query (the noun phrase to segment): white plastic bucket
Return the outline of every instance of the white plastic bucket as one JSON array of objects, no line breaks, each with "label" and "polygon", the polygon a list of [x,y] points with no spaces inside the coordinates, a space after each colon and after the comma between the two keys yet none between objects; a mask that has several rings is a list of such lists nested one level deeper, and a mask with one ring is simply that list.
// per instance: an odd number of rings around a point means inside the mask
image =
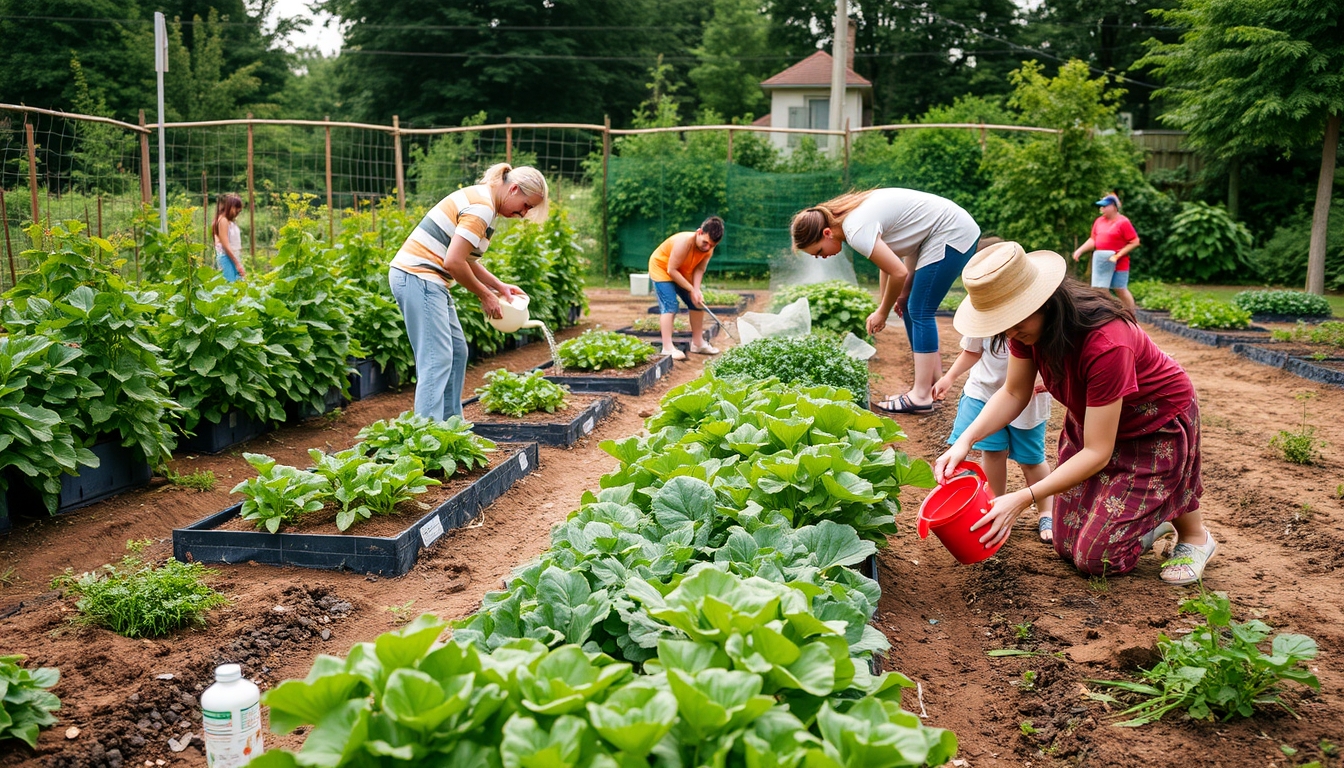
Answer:
[{"label": "white plastic bucket", "polygon": [[647,274],[632,273],[630,276],[630,291],[632,296],[648,296],[651,292],[651,285],[650,276]]}]

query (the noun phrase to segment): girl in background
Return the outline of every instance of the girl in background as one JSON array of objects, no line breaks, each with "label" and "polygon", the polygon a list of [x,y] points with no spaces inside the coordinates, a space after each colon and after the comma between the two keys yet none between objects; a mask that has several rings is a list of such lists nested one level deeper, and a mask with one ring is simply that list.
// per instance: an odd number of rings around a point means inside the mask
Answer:
[{"label": "girl in background", "polygon": [[234,282],[247,277],[241,259],[241,239],[240,230],[236,220],[242,209],[242,199],[236,194],[228,193],[221,196],[217,202],[217,211],[212,227],[217,264],[227,282]]}]

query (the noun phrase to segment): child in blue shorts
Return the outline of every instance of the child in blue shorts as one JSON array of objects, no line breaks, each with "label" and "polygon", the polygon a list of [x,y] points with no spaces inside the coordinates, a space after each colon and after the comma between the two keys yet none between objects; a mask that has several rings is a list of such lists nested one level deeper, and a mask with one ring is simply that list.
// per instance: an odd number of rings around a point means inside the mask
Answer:
[{"label": "child in blue shorts", "polygon": [[[974,449],[984,452],[982,465],[994,494],[1000,496],[1006,492],[1007,462],[1009,458],[1019,464],[1028,485],[1043,481],[1050,472],[1045,455],[1045,434],[1053,399],[1038,380],[1035,396],[1025,410],[1006,427],[974,444]],[[952,433],[947,444],[953,444],[972,423],[990,399],[1004,384],[1007,378],[1008,352],[1005,342],[963,336],[960,343],[962,352],[946,374],[933,385],[933,396],[940,401],[954,382],[969,370],[969,376],[963,388]],[[1041,540],[1048,542],[1053,541],[1052,520],[1053,497],[1040,499],[1038,529]]]}]

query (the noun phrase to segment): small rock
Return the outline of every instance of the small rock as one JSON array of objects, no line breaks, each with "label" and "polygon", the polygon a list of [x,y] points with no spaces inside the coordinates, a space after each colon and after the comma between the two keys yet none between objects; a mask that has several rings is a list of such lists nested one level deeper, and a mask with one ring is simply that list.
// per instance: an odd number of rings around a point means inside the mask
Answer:
[{"label": "small rock", "polygon": [[169,709],[175,712],[182,713],[184,706],[180,703],[174,703],[169,706]]},{"label": "small rock", "polygon": [[282,605],[276,605],[272,608],[273,612],[282,614],[288,612],[289,610],[288,608]]},{"label": "small rock", "polygon": [[65,737],[70,740],[77,738],[80,734],[81,730],[77,727],[71,726],[65,732]]},{"label": "small rock", "polygon": [[143,730],[147,730],[151,728],[152,724],[148,718],[142,718],[137,722],[137,727]]},{"label": "small rock", "polygon": [[149,713],[149,718],[154,721],[157,721],[163,719],[161,714],[156,708]]},{"label": "small rock", "polygon": [[176,753],[184,751],[190,745],[194,734],[188,732],[179,739],[171,738],[167,741],[172,752]]},{"label": "small rock", "polygon": [[143,736],[136,734],[132,734],[127,737],[127,742],[133,747],[139,748],[144,746],[146,742]]},{"label": "small rock", "polygon": [[140,697],[138,693],[133,693],[128,697],[128,701],[133,702],[140,702]]},{"label": "small rock", "polygon": [[105,757],[110,768],[120,768],[123,764],[124,758],[120,750],[113,748],[115,749],[108,750]]},{"label": "small rock", "polygon": [[156,679],[161,680],[173,680],[175,676],[171,673],[161,673],[163,674],[156,675]]},{"label": "small rock", "polygon": [[162,766],[166,765],[166,761],[162,759],[157,759],[154,761],[154,765],[158,766]]},{"label": "small rock", "polygon": [[331,630],[326,628],[322,629],[320,634],[321,638],[325,641],[329,640],[331,636]]}]

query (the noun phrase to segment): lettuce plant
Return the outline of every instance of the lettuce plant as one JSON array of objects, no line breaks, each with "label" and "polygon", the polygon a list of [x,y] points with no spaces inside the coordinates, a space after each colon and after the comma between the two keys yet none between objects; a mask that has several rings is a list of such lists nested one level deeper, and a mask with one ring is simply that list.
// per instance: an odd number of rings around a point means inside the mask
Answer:
[{"label": "lettuce plant", "polygon": [[517,417],[543,410],[550,414],[567,407],[568,388],[553,383],[545,379],[541,371],[534,371],[524,374],[516,374],[502,368],[485,374],[486,384],[474,391],[479,396],[482,409],[487,413],[497,413]]},{"label": "lettuce plant", "polygon": [[256,521],[258,529],[264,528],[272,533],[277,532],[282,524],[292,522],[307,514],[322,509],[324,494],[328,492],[330,485],[326,477],[290,466],[280,465],[271,457],[252,453],[243,453],[244,459],[258,471],[258,476],[238,483],[230,492],[245,496],[240,512],[241,519]]},{"label": "lettuce plant", "polygon": [[361,519],[369,519],[373,514],[392,515],[398,504],[426,491],[431,485],[439,485],[440,481],[425,476],[422,462],[414,456],[400,456],[393,462],[381,462],[365,455],[360,447],[328,455],[315,448],[309,452],[314,464],[314,473],[324,478],[327,482],[326,491],[317,497],[321,501],[335,503],[338,507],[336,521],[337,529],[344,532]]},{"label": "lettuce plant", "polygon": [[21,654],[0,656],[0,744],[11,739],[19,739],[35,749],[40,730],[56,723],[57,719],[52,713],[61,707],[60,699],[48,691],[59,682],[60,674],[58,668],[40,668],[35,670],[24,668],[21,663],[27,658]]},{"label": "lettuce plant", "polygon": [[428,472],[441,472],[446,476],[451,476],[459,470],[467,471],[489,464],[488,454],[496,449],[494,443],[471,432],[471,424],[456,416],[440,422],[408,411],[393,420],[379,420],[359,431],[360,450],[381,461],[393,461],[402,456],[413,456],[420,459]]},{"label": "lettuce plant", "polygon": [[656,355],[657,351],[652,345],[637,337],[610,331],[599,331],[590,329],[576,338],[565,341],[559,345],[558,352],[561,362],[566,369],[572,369],[596,371],[610,369],[634,368]]}]

